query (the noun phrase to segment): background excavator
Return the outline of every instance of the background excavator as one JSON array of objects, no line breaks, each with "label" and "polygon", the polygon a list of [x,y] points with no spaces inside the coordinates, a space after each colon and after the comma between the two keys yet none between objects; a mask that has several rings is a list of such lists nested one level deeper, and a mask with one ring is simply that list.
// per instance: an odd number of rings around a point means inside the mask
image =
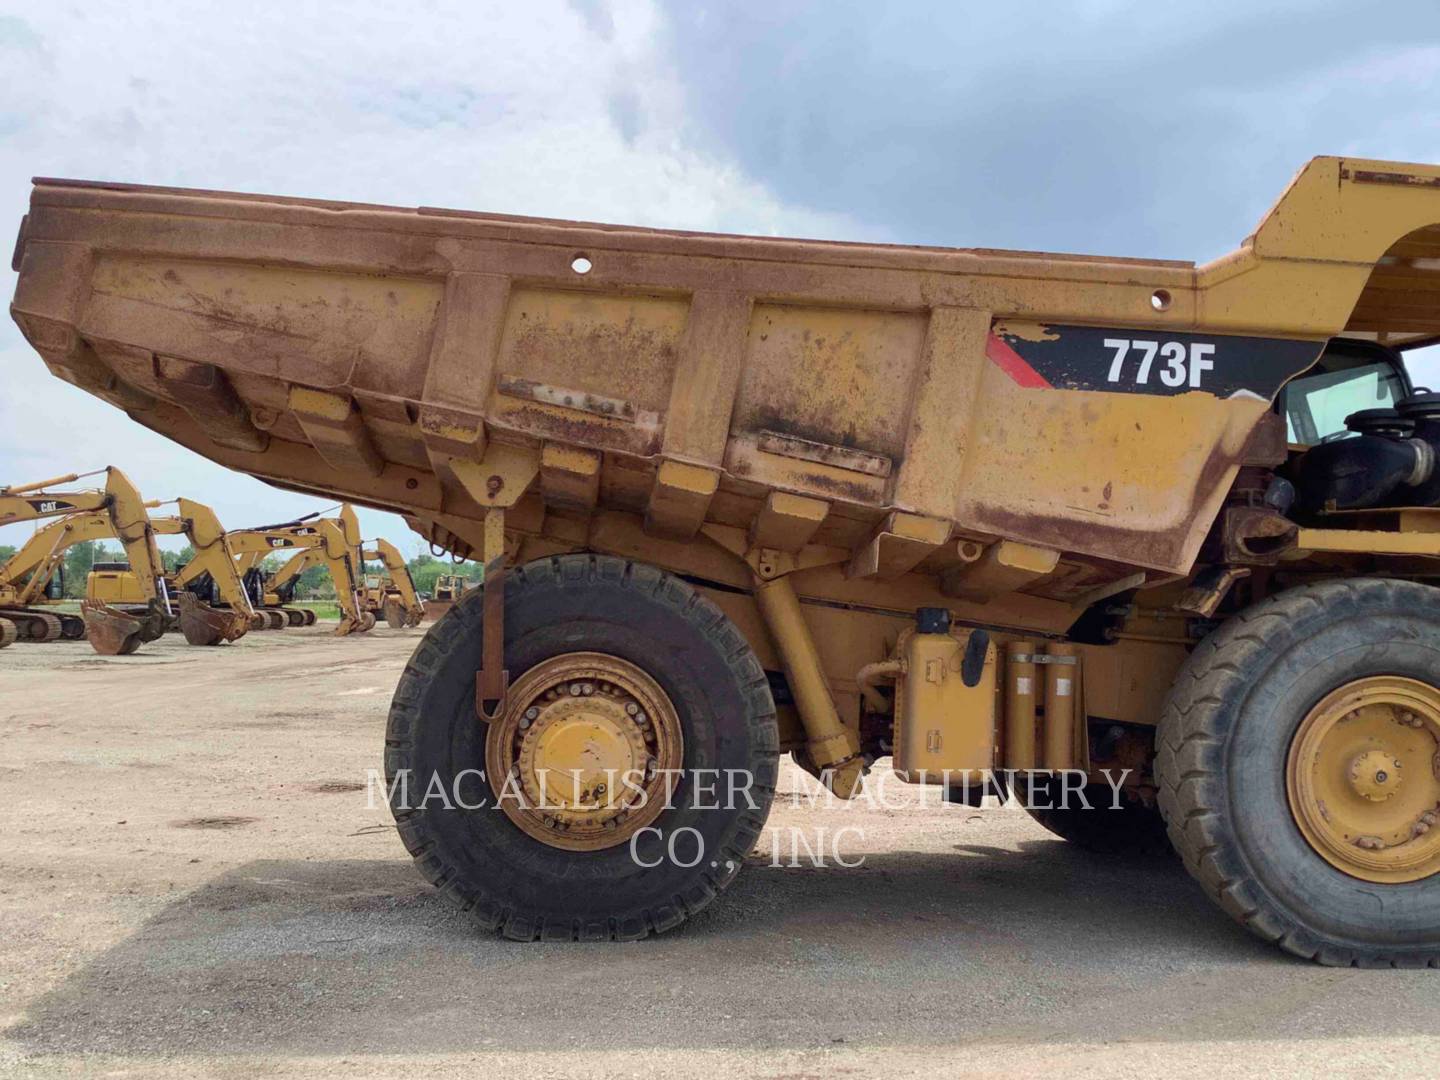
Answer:
[{"label": "background excavator", "polygon": [[[106,519],[110,534],[120,541],[140,580],[143,611],[124,612],[96,599],[83,601],[80,619],[83,632],[97,652],[110,656],[134,652],[142,642],[157,639],[177,615],[162,574],[162,563],[144,500],[123,472],[113,466],[87,473],[66,475],[35,483],[0,488],[0,525],[96,512]],[[0,646],[16,640],[49,641],[65,636],[77,637],[73,615],[45,610],[21,599],[17,592],[10,594],[0,593]],[[106,476],[105,488],[58,492],[50,489],[104,472]]]},{"label": "background excavator", "polygon": [[225,531],[210,507],[185,498],[177,498],[177,516],[155,526],[158,533],[182,533],[190,542],[195,554],[174,576],[179,595],[181,628],[188,643],[194,645],[211,645],[236,640],[249,630],[264,628],[269,623],[253,606],[236,567],[235,557]]},{"label": "background excavator", "polygon": [[[104,510],[71,514],[53,521],[38,530],[8,559],[0,565],[0,604],[10,609],[34,609],[59,603],[63,595],[65,556],[69,549],[78,543],[114,538],[115,532],[109,516]],[[84,620],[79,616],[57,611],[35,613],[48,614],[60,622],[59,637],[74,640],[85,636]],[[144,600],[136,586],[125,600],[133,605],[143,605]],[[48,636],[34,640],[53,640]],[[42,627],[48,631],[50,627],[42,623]]]},{"label": "background excavator", "polygon": [[382,538],[373,540],[373,547],[362,550],[363,560],[379,560],[386,568],[386,576],[376,581],[373,588],[368,574],[364,582],[363,601],[366,610],[385,620],[393,628],[419,626],[425,611],[416,591],[406,563],[399,550],[390,542]]},{"label": "background excavator", "polygon": [[308,518],[278,525],[236,531],[227,535],[242,575],[258,569],[264,556],[283,551],[295,551],[290,560],[261,583],[262,603],[267,607],[291,602],[300,574],[311,566],[323,564],[331,575],[340,611],[340,622],[335,632],[337,636],[372,629],[376,617],[363,608],[358,592],[361,548],[358,520],[352,508],[345,504],[336,518]]},{"label": "background excavator", "polygon": [[[248,606],[224,542],[224,532],[211,508],[184,498],[176,499],[177,516],[151,516],[150,525],[156,535],[185,535],[197,554],[186,567],[190,574],[167,578],[157,562],[154,569],[160,576],[150,584],[155,593],[168,595],[178,610],[180,628],[189,644],[206,645],[235,640],[253,626],[255,614]],[[115,526],[107,512],[76,513],[55,521],[40,530],[0,569],[0,592],[12,588],[18,603],[46,603],[45,590],[63,565],[64,553],[77,543],[114,538]],[[144,616],[130,609],[144,604],[144,574],[128,567],[121,571],[92,571],[86,590],[87,601],[99,602],[120,613]],[[213,608],[194,590],[184,592],[184,585],[204,573],[214,573],[219,592],[231,610]],[[72,625],[80,621],[71,615],[68,623],[62,623],[62,636],[79,637],[85,631]],[[161,500],[144,503],[147,509],[165,505]]]}]

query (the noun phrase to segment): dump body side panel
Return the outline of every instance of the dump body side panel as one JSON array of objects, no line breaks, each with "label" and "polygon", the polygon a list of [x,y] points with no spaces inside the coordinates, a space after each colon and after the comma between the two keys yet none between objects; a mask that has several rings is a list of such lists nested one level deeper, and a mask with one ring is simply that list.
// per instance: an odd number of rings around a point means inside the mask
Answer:
[{"label": "dump body side panel", "polygon": [[123,408],[138,421],[220,462],[286,486],[400,511],[439,544],[477,547],[482,504],[470,482],[503,452],[534,457],[506,526],[531,548],[611,550],[745,589],[749,578],[732,545],[710,543],[718,527],[821,553],[824,568],[796,577],[809,598],[894,612],[938,600],[981,622],[1064,631],[1079,604],[1123,583],[1152,583],[1187,573],[1280,385],[1313,362],[1328,337],[1343,330],[1388,245],[1440,218],[1440,201],[1427,187],[1361,181],[1377,164],[1316,159],[1244,248],[1203,268],[1173,262],[725,237],[474,214],[40,181],[22,235],[14,318],[54,372]]}]

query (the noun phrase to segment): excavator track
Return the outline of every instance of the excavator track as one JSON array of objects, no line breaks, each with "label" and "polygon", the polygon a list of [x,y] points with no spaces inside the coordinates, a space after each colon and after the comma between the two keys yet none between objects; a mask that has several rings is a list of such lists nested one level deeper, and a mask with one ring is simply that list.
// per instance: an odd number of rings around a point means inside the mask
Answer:
[{"label": "excavator track", "polygon": [[[63,616],[30,608],[15,607],[0,609],[0,615],[14,626],[19,641],[29,643],[43,643],[59,640],[62,636],[71,637],[84,636],[84,622],[74,616]],[[80,634],[66,633],[71,622],[80,623]]]}]

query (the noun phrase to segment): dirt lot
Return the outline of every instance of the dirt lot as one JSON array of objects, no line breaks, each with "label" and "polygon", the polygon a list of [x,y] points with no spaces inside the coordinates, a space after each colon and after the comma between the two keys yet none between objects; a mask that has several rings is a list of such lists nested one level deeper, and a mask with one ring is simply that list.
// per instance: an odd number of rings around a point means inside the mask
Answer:
[{"label": "dirt lot", "polygon": [[[366,771],[377,768],[389,693],[421,629],[335,640],[321,627],[249,636],[232,646],[193,650],[171,637],[130,658],[99,659],[81,642],[0,651],[0,816],[0,1071],[30,1074],[192,1075],[417,1074],[510,1077],[690,1076],[791,1077],[990,1074],[1433,1073],[1440,1014],[1436,972],[1331,971],[1291,960],[1248,937],[1208,905],[1176,864],[1092,858],[1047,835],[1017,810],[924,807],[829,809],[781,804],[770,818],[785,846],[793,826],[811,839],[849,826],[840,852],[859,868],[771,866],[769,837],[726,897],[675,934],[631,945],[518,945],[479,935],[444,906],[411,868],[380,798],[369,799]],[[781,792],[806,791],[807,779],[787,766]]]}]

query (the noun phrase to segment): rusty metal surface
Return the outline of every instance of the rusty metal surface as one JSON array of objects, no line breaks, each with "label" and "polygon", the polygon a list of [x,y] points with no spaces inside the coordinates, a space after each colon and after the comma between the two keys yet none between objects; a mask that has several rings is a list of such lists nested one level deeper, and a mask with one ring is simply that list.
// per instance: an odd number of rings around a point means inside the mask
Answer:
[{"label": "rusty metal surface", "polygon": [[248,631],[250,623],[250,614],[230,610],[213,608],[188,591],[182,591],[179,598],[179,625],[188,645],[207,646],[236,640]]},{"label": "rusty metal surface", "polygon": [[[1056,552],[1055,574],[1020,587],[1049,606],[1012,594],[992,601],[991,618],[1038,628],[1064,620],[1066,580],[1095,590],[1143,571],[1151,581],[1188,573],[1240,467],[1280,450],[1263,421],[1278,386],[1310,363],[1331,334],[1388,330],[1401,342],[1440,334],[1431,262],[1440,249],[1440,203],[1427,194],[1440,177],[1435,167],[1323,158],[1310,162],[1241,248],[1204,266],[1151,260],[718,236],[465,213],[63,181],[37,181],[20,244],[14,319],[53,372],[127,411],[135,420],[221,463],[294,490],[339,496],[402,513],[433,542],[463,554],[478,550],[486,506],[507,506],[507,530],[537,550],[607,549],[722,581],[743,569],[706,541],[702,526],[751,530],[777,491],[825,506],[810,543],[851,552],[844,574],[807,579],[827,598],[888,609],[939,601],[942,577],[963,563],[954,544],[1011,541]],[[903,560],[879,550],[895,514],[938,524],[934,540],[907,542]],[[636,547],[606,548],[622,517],[645,535]],[[489,491],[489,477],[522,486]]]},{"label": "rusty metal surface", "polygon": [[125,655],[135,652],[141,644],[142,620],[95,600],[82,601],[81,610],[86,626],[86,636],[93,649],[101,655]]}]

